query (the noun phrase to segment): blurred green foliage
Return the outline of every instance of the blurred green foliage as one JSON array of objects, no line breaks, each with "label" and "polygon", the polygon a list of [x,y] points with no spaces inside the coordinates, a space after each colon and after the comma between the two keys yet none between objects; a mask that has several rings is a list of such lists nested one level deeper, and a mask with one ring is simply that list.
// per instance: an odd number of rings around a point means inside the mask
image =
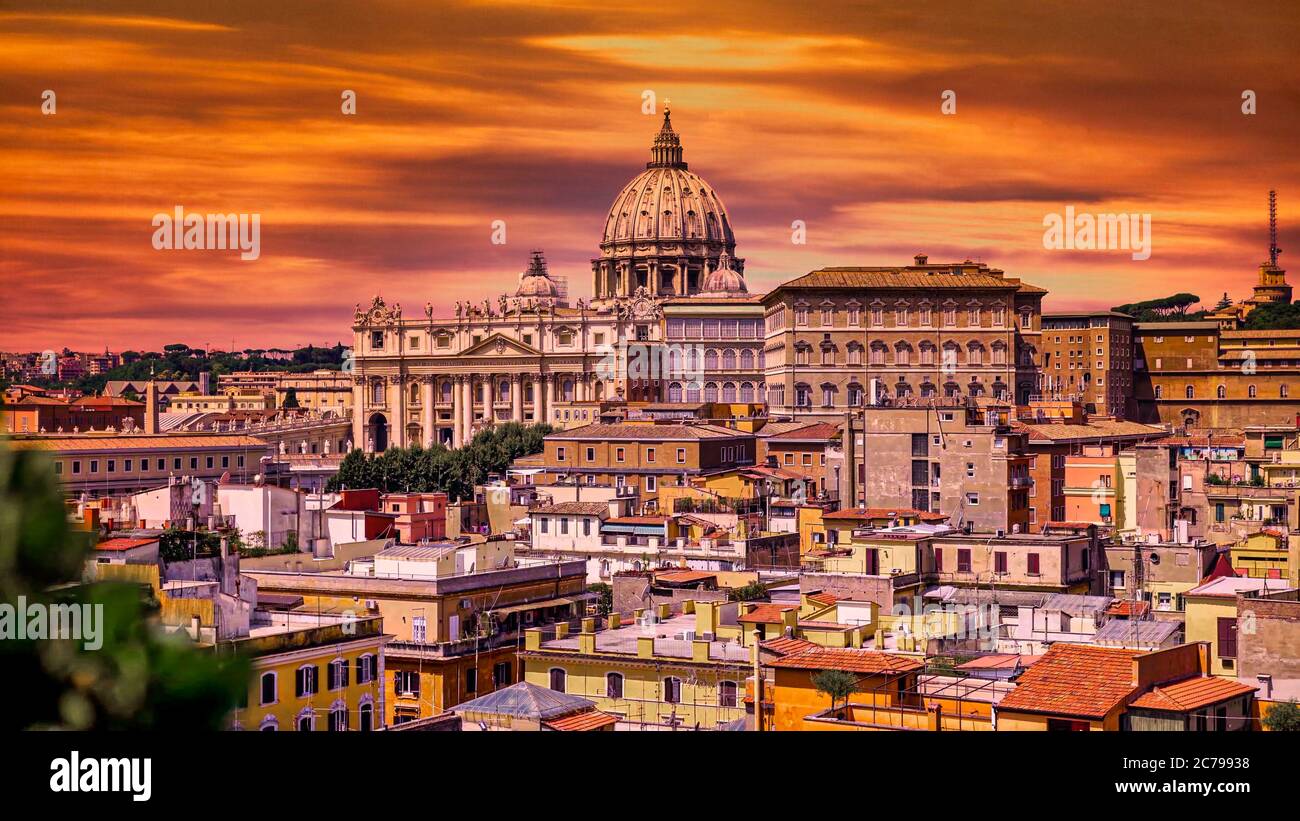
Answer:
[{"label": "blurred green foliage", "polygon": [[16,607],[20,596],[30,604],[101,604],[103,617],[97,625],[103,645],[91,651],[79,640],[0,640],[0,698],[9,708],[0,713],[0,729],[151,730],[220,729],[246,693],[252,670],[246,659],[219,655],[193,645],[184,634],[165,635],[158,617],[158,604],[146,586],[118,583],[82,584],[83,569],[91,549],[92,535],[69,529],[62,494],[48,459],[36,452],[8,450],[0,441],[0,602]]}]

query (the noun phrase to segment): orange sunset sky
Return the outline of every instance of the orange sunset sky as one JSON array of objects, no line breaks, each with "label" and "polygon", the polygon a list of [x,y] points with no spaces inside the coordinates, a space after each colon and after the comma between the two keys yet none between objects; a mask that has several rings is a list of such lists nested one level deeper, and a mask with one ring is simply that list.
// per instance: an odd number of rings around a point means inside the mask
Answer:
[{"label": "orange sunset sky", "polygon": [[[0,7],[0,249],[0,350],[155,349],[170,341],[226,348],[348,343],[353,307],[378,293],[416,313],[429,300],[444,314],[455,301],[512,292],[531,248],[542,248],[575,297],[590,295],[590,268],[606,212],[622,184],[642,169],[661,117],[642,114],[642,91],[669,99],[690,167],[715,186],[729,209],[752,292],[824,265],[901,265],[922,251],[934,262],[975,258],[1051,290],[1045,309],[1097,308],[1187,290],[1213,304],[1224,291],[1245,298],[1267,251],[1267,191],[1279,190],[1283,249],[1300,237],[1300,175],[1295,150],[1300,114],[1300,13],[1295,2],[930,2],[826,3],[585,0],[338,3],[323,1],[73,3],[6,0]],[[237,253],[154,251],[152,216],[180,205],[189,211],[261,213],[261,258],[242,262]],[[1043,216],[1072,204],[1078,211],[1151,213],[1152,258],[1135,262],[1128,251],[1050,251],[1043,249]],[[358,94],[356,117],[339,111],[344,88]],[[492,221],[507,222],[507,245],[491,244]],[[807,222],[807,244],[791,244],[793,220]],[[1243,116],[1241,94],[1256,91],[1258,114]],[[939,112],[946,88],[957,93],[957,114]],[[56,91],[57,113],[40,112],[45,89]]]}]

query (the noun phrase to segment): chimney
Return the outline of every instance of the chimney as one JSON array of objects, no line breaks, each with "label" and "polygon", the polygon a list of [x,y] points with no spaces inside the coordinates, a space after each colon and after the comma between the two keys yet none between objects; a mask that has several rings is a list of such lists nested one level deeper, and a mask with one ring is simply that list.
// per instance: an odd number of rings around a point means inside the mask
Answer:
[{"label": "chimney", "polygon": [[146,435],[157,435],[159,431],[158,418],[158,400],[156,383],[151,379],[147,384],[145,396],[145,418],[144,431]]}]

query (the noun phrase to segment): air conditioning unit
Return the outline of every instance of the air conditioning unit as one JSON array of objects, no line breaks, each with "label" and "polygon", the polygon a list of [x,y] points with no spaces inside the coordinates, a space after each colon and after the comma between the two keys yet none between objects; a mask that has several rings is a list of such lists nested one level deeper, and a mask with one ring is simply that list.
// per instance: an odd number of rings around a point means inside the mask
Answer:
[{"label": "air conditioning unit", "polygon": [[682,639],[686,641],[694,641],[697,633],[693,630],[683,631]]}]

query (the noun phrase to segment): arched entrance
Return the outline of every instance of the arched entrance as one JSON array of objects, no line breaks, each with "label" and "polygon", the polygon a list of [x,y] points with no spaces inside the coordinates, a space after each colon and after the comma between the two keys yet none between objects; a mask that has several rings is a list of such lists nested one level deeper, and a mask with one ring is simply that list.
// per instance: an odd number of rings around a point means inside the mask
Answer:
[{"label": "arched entrance", "polygon": [[366,431],[368,451],[376,453],[380,453],[386,450],[388,446],[388,426],[386,418],[382,413],[374,413],[369,419]]}]

